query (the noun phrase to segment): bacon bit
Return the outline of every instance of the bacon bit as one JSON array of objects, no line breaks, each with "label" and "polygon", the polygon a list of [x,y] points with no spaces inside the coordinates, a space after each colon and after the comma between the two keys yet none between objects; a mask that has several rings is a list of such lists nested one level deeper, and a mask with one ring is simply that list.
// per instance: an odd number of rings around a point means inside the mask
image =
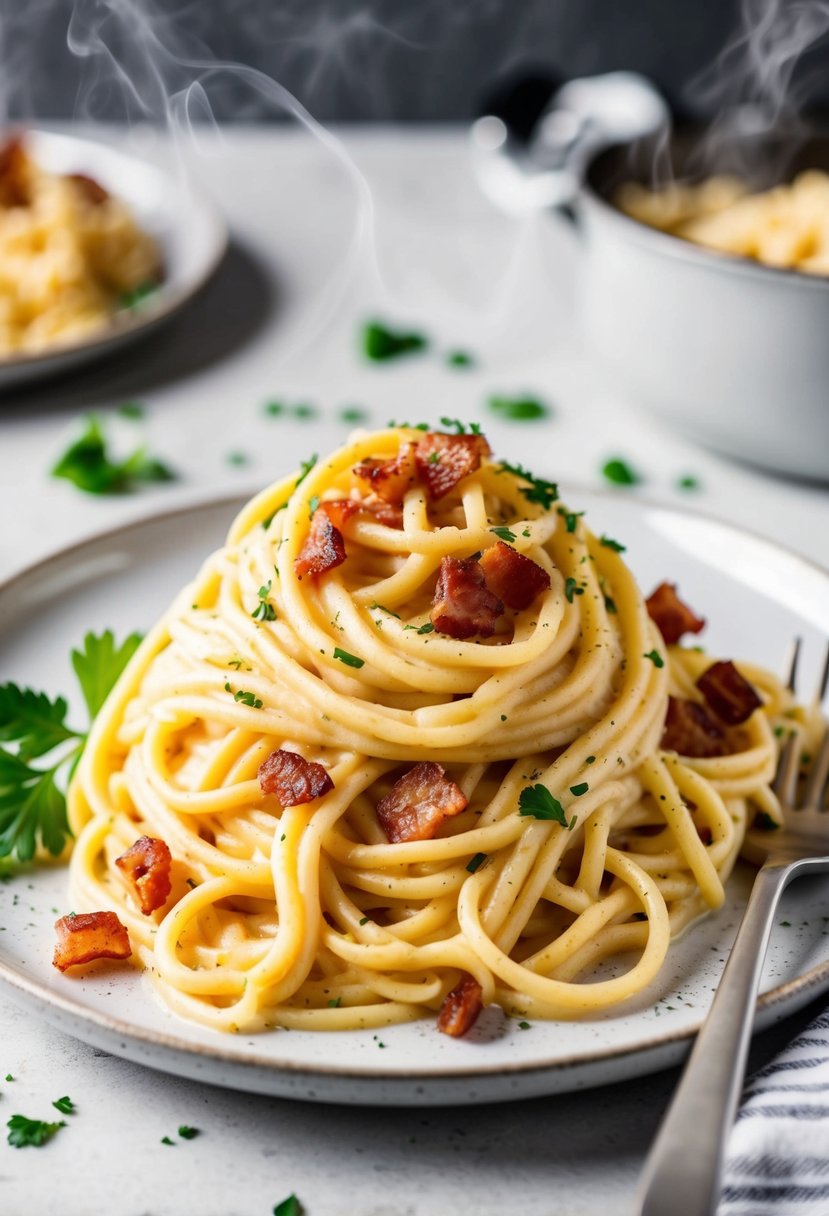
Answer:
[{"label": "bacon bit", "polygon": [[94,205],[101,205],[110,198],[110,193],[94,178],[84,173],[73,173],[65,176],[76,185],[86,201]]},{"label": "bacon bit", "polygon": [[535,562],[499,540],[496,544],[485,551],[479,562],[484,574],[487,587],[512,609],[522,610],[528,607],[542,591],[548,590],[552,582],[547,572]]},{"label": "bacon bit", "polygon": [[433,501],[443,497],[464,478],[478,469],[483,458],[492,454],[485,436],[476,434],[462,435],[452,435],[436,432],[426,434],[416,447],[415,460],[419,478],[425,484],[428,495]]},{"label": "bacon bit", "polygon": [[711,710],[728,726],[736,726],[746,721],[756,709],[762,705],[762,700],[753,686],[741,674],[730,660],[716,662],[710,666],[696,682]]},{"label": "bacon bit", "polygon": [[406,492],[415,483],[416,473],[413,450],[409,443],[403,443],[395,459],[384,461],[368,460],[354,467],[353,472],[357,478],[367,483],[375,494],[386,502],[398,506],[402,503]]},{"label": "bacon bit", "polygon": [[127,930],[113,911],[99,911],[90,913],[65,916],[54,922],[58,938],[53,957],[53,965],[63,973],[70,967],[104,958],[124,960],[129,958],[132,952]]},{"label": "bacon bit", "polygon": [[497,618],[504,613],[504,603],[486,587],[482,566],[475,558],[461,559],[445,556],[441,561],[433,599],[433,606],[430,618],[437,631],[457,639],[466,639],[474,636],[489,637],[495,632]]},{"label": "bacon bit", "polygon": [[694,758],[704,758],[726,755],[729,751],[722,730],[709,716],[704,707],[693,701],[669,697],[665,724],[660,745],[663,750],[676,752],[684,756]]},{"label": "bacon bit", "polygon": [[463,811],[467,805],[466,797],[456,784],[445,776],[445,770],[437,762],[420,762],[398,779],[376,808],[379,821],[391,843],[396,843],[432,839],[444,820]]},{"label": "bacon bit", "polygon": [[482,1010],[482,988],[471,975],[465,975],[447,995],[443,1002],[437,1018],[438,1031],[453,1037],[461,1037],[469,1031]]},{"label": "bacon bit", "polygon": [[675,584],[663,581],[646,600],[647,613],[657,626],[666,644],[676,644],[686,632],[698,634],[705,626],[705,619],[697,616],[691,608],[678,598]]},{"label": "bacon bit", "polygon": [[371,515],[382,525],[399,530],[403,528],[403,512],[401,507],[384,501],[380,498],[364,500],[360,505],[361,510]]},{"label": "bacon bit", "polygon": [[326,508],[320,505],[313,513],[310,531],[294,564],[294,569],[300,578],[305,574],[319,575],[343,563],[347,555],[343,536],[339,528],[334,525]]},{"label": "bacon bit", "polygon": [[362,509],[362,505],[359,501],[351,499],[338,499],[322,502],[318,509],[324,511],[335,528],[342,531],[347,523],[358,511]]},{"label": "bacon bit", "polygon": [[30,202],[28,175],[28,160],[20,137],[14,135],[0,149],[0,206],[7,208],[18,206],[27,206]]},{"label": "bacon bit", "polygon": [[259,768],[258,777],[261,790],[265,794],[274,794],[283,808],[308,803],[334,789],[334,783],[323,765],[308,761],[297,753],[284,749],[277,749],[268,756]]},{"label": "bacon bit", "polygon": [[163,839],[142,836],[122,855],[115,859],[115,864],[130,887],[143,915],[147,916],[164,905],[171,892],[170,872],[172,859],[169,848]]}]

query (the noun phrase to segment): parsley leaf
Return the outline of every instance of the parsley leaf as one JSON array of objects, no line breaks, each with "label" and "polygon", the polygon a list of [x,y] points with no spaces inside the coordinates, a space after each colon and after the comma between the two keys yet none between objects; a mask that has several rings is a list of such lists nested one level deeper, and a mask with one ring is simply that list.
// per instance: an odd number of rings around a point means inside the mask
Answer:
[{"label": "parsley leaf", "polygon": [[71,655],[73,667],[81,687],[91,720],[97,715],[107,696],[140,644],[142,637],[137,632],[128,636],[120,647],[116,647],[113,632],[109,630],[98,636],[90,632],[85,635],[82,650],[73,650]]},{"label": "parsley leaf", "polygon": [[408,624],[403,627],[404,630],[413,630],[419,635],[424,635],[433,632],[435,627],[433,623],[427,622],[419,626]]},{"label": "parsley leaf", "polygon": [[610,549],[615,552],[620,553],[626,551],[626,546],[604,534],[600,538],[600,543],[601,545]]},{"label": "parsley leaf", "polygon": [[465,868],[470,873],[475,873],[483,864],[487,859],[487,854],[482,852],[477,852],[471,859]]},{"label": "parsley leaf", "polygon": [[503,526],[489,528],[489,531],[497,536],[503,541],[508,543],[512,543],[516,540],[516,535],[509,527]]},{"label": "parsley leaf", "polygon": [[95,494],[115,494],[130,491],[139,483],[174,480],[175,476],[171,469],[160,461],[149,456],[142,446],[121,462],[113,461],[99,420],[93,416],[87,420],[86,430],[72,443],[51,469],[52,476],[67,479],[84,492]]},{"label": "parsley leaf", "polygon": [[350,667],[360,669],[366,661],[357,657],[338,647],[334,647],[333,657],[341,662],[345,665]]},{"label": "parsley leaf", "polygon": [[565,597],[569,603],[573,603],[574,595],[584,595],[584,588],[578,585],[576,579],[572,577],[567,577],[565,584]]},{"label": "parsley leaf", "polygon": [[16,1148],[20,1148],[29,1146],[40,1147],[55,1135],[58,1130],[66,1125],[64,1121],[52,1123],[30,1119],[20,1114],[16,1114],[11,1116],[7,1123],[9,1131],[7,1139],[9,1145]]},{"label": "parsley leaf", "polygon": [[304,1216],[303,1209],[296,1195],[292,1193],[273,1208],[273,1216]]},{"label": "parsley leaf", "polygon": [[300,470],[299,475],[295,483],[294,489],[298,488],[308,475],[316,464],[318,460],[318,453],[313,453],[310,457],[300,463]]},{"label": "parsley leaf", "polygon": [[558,515],[564,519],[567,533],[575,533],[577,527],[578,519],[584,515],[584,512],[571,512],[560,506],[557,510]]},{"label": "parsley leaf", "polygon": [[251,615],[254,620],[260,620],[264,622],[271,622],[277,619],[277,615],[275,609],[268,599],[272,586],[272,580],[268,580],[268,582],[260,587],[258,591],[258,603]]},{"label": "parsley leaf", "polygon": [[606,480],[612,484],[624,486],[632,486],[640,483],[643,478],[624,460],[618,457],[607,460],[602,467],[602,473]]},{"label": "parsley leaf", "polygon": [[51,1103],[61,1114],[70,1114],[75,1113],[75,1105],[72,1099],[66,1095]]},{"label": "parsley leaf", "polygon": [[395,331],[378,321],[370,321],[364,324],[362,335],[362,349],[366,357],[373,361],[386,361],[403,355],[425,350],[428,344],[427,340],[422,334],[415,332]]},{"label": "parsley leaf", "polygon": [[185,1140],[192,1140],[200,1134],[200,1129],[187,1125],[183,1125],[178,1128],[178,1135]]},{"label": "parsley leaf", "polygon": [[654,649],[650,652],[646,653],[643,657],[650,660],[656,668],[660,668],[664,667],[664,661],[659,652]]},{"label": "parsley leaf", "polygon": [[377,601],[373,601],[369,606],[369,610],[379,610],[396,619],[401,619],[399,614],[395,613],[390,609],[378,603]]},{"label": "parsley leaf", "polygon": [[560,803],[543,784],[538,783],[524,788],[519,795],[519,815],[525,817],[531,817],[535,819],[553,821],[567,827],[569,826],[564,809]]},{"label": "parsley leaf", "polygon": [[263,708],[263,701],[256,696],[254,692],[246,690],[238,690],[234,692],[229,682],[224,685],[225,691],[232,693],[234,702],[243,704],[248,707],[258,709]]},{"label": "parsley leaf", "polygon": [[491,395],[487,402],[489,408],[501,417],[511,421],[522,421],[537,420],[548,417],[551,412],[548,406],[536,398],[528,396],[520,396],[512,397],[500,395]]},{"label": "parsley leaf", "polygon": [[553,503],[557,501],[559,496],[557,484],[536,477],[519,464],[511,464],[502,460],[499,466],[499,471],[508,473],[529,483],[528,485],[519,487],[521,494],[529,501],[539,504],[545,510],[549,510]]},{"label": "parsley leaf", "polygon": [[449,366],[459,368],[465,368],[474,367],[476,360],[470,353],[462,350],[455,350],[447,353],[446,362]]},{"label": "parsley leaf", "polygon": [[589,788],[589,784],[586,781],[581,783],[577,784],[570,787],[570,793],[576,797],[581,796],[587,792]]},{"label": "parsley leaf", "polygon": [[64,721],[67,711],[67,703],[61,696],[52,701],[44,694],[9,683],[0,687],[0,742],[14,742],[18,744],[17,757],[26,761],[41,756],[67,740],[81,737],[79,733],[68,727]]}]

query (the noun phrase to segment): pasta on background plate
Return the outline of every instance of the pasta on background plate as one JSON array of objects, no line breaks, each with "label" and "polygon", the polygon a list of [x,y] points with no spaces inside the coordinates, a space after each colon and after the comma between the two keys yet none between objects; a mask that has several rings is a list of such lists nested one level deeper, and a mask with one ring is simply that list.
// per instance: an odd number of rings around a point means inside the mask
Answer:
[{"label": "pasta on background plate", "polygon": [[614,538],[592,535],[582,516],[560,503],[555,485],[494,457],[477,428],[454,435],[404,427],[356,435],[343,448],[269,487],[241,511],[227,539],[143,642],[99,715],[69,793],[70,820],[77,839],[71,863],[72,895],[78,910],[115,912],[168,1008],[224,1032],[281,1026],[328,1030],[366,1028],[438,1014],[441,1030],[461,1035],[490,1002],[512,1015],[552,1019],[597,1014],[642,991],[659,974],[674,936],[707,909],[717,908],[749,825],[780,822],[770,784],[778,752],[774,725],[804,717],[779,681],[754,666],[719,662],[677,640],[704,625],[666,583],[646,603]]}]

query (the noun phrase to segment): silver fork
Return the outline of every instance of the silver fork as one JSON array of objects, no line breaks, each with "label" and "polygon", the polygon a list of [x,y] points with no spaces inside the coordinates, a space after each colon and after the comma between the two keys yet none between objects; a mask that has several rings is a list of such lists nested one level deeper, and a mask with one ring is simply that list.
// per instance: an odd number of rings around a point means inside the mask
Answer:
[{"label": "silver fork", "polygon": [[[718,1203],[725,1150],[742,1087],[760,977],[776,909],[783,890],[797,876],[829,870],[829,814],[823,809],[829,775],[829,730],[825,729],[799,804],[795,806],[800,740],[793,733],[782,748],[774,786],[784,812],[785,828],[772,833],[751,833],[751,843],[766,858],[756,877],[746,909],[711,1006],[645,1166],[635,1209],[639,1216],[712,1216]],[[828,650],[817,692],[817,703],[822,703],[829,680],[829,654]],[[793,647],[788,684],[793,690],[800,648],[799,638]]]}]

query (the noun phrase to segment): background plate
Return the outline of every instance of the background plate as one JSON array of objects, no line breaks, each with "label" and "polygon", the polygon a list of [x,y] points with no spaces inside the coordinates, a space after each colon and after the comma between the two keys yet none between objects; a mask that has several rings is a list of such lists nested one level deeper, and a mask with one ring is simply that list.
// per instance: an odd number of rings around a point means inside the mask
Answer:
[{"label": "background plate", "polygon": [[63,372],[113,352],[144,335],[179,311],[201,288],[217,268],[228,242],[224,221],[208,198],[193,187],[183,172],[168,172],[103,143],[72,135],[27,130],[24,141],[34,160],[44,168],[57,173],[86,173],[129,205],[138,224],[156,238],[161,249],[166,276],[158,291],[140,307],[118,315],[112,323],[77,341],[34,354],[17,354],[0,357],[0,391],[19,384]]},{"label": "background plate", "polygon": [[[183,1022],[163,1009],[140,974],[115,968],[84,979],[63,978],[51,966],[54,918],[67,911],[67,870],[55,866],[22,874],[0,885],[0,978],[12,996],[56,1025],[110,1052],[172,1073],[257,1092],[325,1101],[400,1105],[468,1103],[511,1099],[593,1086],[666,1067],[680,1060],[706,1012],[736,928],[752,875],[747,870],[734,876],[725,908],[697,923],[672,947],[661,977],[624,1010],[582,1022],[534,1022],[525,1031],[494,1008],[486,1012],[467,1039],[457,1041],[438,1034],[431,1020],[372,1032],[317,1033],[276,1031],[256,1036],[223,1036]],[[204,504],[151,519],[84,542],[17,575],[0,588],[0,677],[65,695],[76,689],[68,654],[88,630],[115,629],[117,635],[149,627],[210,550],[220,545],[240,500]],[[750,659],[778,668],[793,634],[804,637],[803,671],[816,670],[829,614],[829,574],[751,534],[713,520],[619,496],[572,491],[570,505],[588,511],[589,525],[626,543],[628,559],[646,592],[664,577],[678,582],[683,596],[710,621],[704,639],[713,653]],[[800,881],[786,892],[764,972],[757,1027],[764,1026],[797,1009],[829,985],[829,883],[817,879]],[[70,719],[83,722],[80,704],[70,699]]]}]

